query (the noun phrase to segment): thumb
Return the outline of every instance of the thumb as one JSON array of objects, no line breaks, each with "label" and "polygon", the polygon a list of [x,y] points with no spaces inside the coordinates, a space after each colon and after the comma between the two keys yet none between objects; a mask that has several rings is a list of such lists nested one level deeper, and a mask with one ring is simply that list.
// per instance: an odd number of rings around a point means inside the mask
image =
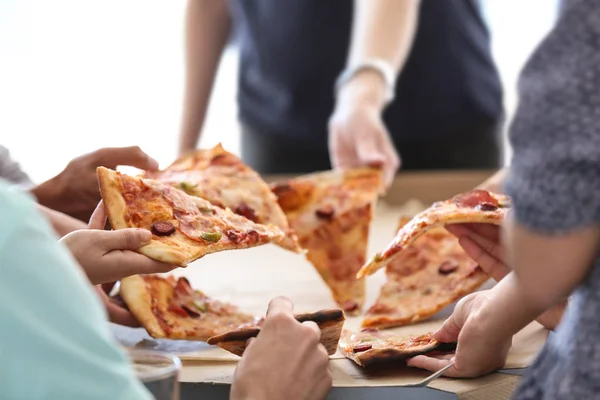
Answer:
[{"label": "thumb", "polygon": [[136,250],[149,242],[153,234],[149,230],[133,228],[123,229],[103,232],[102,245],[106,251],[121,250]]},{"label": "thumb", "polygon": [[383,166],[385,162],[385,155],[379,145],[379,142],[374,134],[365,135],[362,140],[358,140],[356,151],[358,158],[359,163],[363,166],[367,166],[379,168]]},{"label": "thumb", "polygon": [[455,317],[454,312],[433,335],[436,340],[443,343],[453,343],[458,341],[458,337],[460,332],[462,328],[462,323],[459,323]]},{"label": "thumb", "polygon": [[103,230],[106,224],[107,218],[106,210],[103,203],[103,200],[101,200],[96,207],[90,218],[89,225],[88,223],[88,228],[91,229]]}]

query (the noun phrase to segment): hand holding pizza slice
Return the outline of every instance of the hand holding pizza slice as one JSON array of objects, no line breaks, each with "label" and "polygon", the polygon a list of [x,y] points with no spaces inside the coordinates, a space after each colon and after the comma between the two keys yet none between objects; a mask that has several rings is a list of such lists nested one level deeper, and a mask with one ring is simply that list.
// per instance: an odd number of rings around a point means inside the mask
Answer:
[{"label": "hand holding pizza slice", "polygon": [[[387,281],[383,286],[376,302],[367,312],[362,324],[363,327],[374,328],[387,328],[412,324],[430,318],[445,307],[476,290],[489,279],[488,274],[461,247],[458,239],[441,226],[428,231],[411,243],[386,266]],[[406,226],[409,218],[401,218],[399,230]]]},{"label": "hand holding pizza slice", "polygon": [[384,267],[396,258],[399,253],[405,249],[419,237],[429,230],[438,227],[452,224],[473,223],[482,223],[500,225],[511,206],[510,198],[505,195],[492,193],[484,190],[474,190],[469,192],[455,196],[447,200],[434,203],[431,207],[418,214],[409,222],[400,229],[393,240],[386,249],[378,253],[367,263],[363,266],[357,274],[357,279],[373,274],[378,270]]},{"label": "hand holding pizza slice", "polygon": [[207,254],[228,250],[247,248],[272,243],[280,243],[285,237],[284,231],[274,226],[258,224],[229,210],[218,207],[204,199],[188,195],[182,191],[164,183],[158,181],[125,175],[99,166],[97,171],[101,195],[104,202],[109,221],[113,229],[140,228],[150,230],[153,235],[149,243],[138,249],[139,252],[155,260],[178,266],[183,266]]}]

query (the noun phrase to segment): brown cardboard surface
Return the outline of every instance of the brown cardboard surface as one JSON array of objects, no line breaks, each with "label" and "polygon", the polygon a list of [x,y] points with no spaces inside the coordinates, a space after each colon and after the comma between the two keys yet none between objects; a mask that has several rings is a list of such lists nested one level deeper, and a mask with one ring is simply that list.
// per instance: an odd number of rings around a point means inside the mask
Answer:
[{"label": "brown cardboard surface", "polygon": [[[331,297],[328,289],[310,264],[303,256],[289,252],[272,245],[257,248],[213,254],[197,261],[186,268],[177,270],[174,274],[187,276],[193,286],[219,299],[237,304],[245,311],[263,316],[270,298],[284,294],[295,303],[295,312],[312,311],[336,306]],[[393,237],[400,215],[412,215],[423,208],[423,203],[413,199],[401,207],[392,205],[404,195],[419,193],[429,202],[449,197],[459,191],[467,190],[483,181],[490,173],[475,173],[461,178],[456,190],[448,189],[437,197],[432,198],[435,187],[449,187],[452,175],[440,174],[434,179],[429,175],[401,177],[397,180],[391,201],[379,203],[372,227],[369,248],[369,255],[384,247]],[[168,351],[176,354],[185,362],[180,379],[184,382],[230,383],[237,363],[237,357],[223,350],[196,342],[153,340],[138,329],[119,334],[118,338],[125,345],[142,347]],[[404,368],[375,372],[365,371],[338,353],[332,357],[331,366],[335,387],[401,386],[417,382],[427,376],[427,372],[411,368]],[[484,395],[487,387],[494,393],[511,393],[519,377],[503,374],[493,374],[476,380],[454,380],[442,378],[430,384],[432,388],[462,395],[478,393],[477,397],[463,397],[488,399],[503,398]],[[528,366],[546,340],[548,332],[534,322],[515,337],[506,368],[518,368]],[[433,319],[424,323],[395,329],[406,334],[418,334],[435,330],[450,313],[453,306],[449,306]],[[367,290],[366,307],[373,303],[385,278],[382,270],[367,279]],[[411,191],[410,186],[418,185],[419,179],[424,179],[422,186],[433,192],[428,193]],[[352,318],[345,323],[347,328],[358,329],[361,318]],[[403,189],[403,180],[410,185]],[[400,195],[398,190],[407,192]]]}]

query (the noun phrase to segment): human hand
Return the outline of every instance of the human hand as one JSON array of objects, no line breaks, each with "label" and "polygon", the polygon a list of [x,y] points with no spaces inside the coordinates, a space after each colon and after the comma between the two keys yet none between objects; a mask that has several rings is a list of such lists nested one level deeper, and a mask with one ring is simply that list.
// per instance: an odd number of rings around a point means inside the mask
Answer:
[{"label": "human hand", "polygon": [[60,174],[32,189],[32,193],[36,196],[40,204],[84,221],[87,221],[100,200],[100,196],[96,174],[96,167],[101,166],[112,169],[116,169],[120,165],[130,166],[146,170],[154,170],[158,169],[158,163],[136,146],[119,148],[105,148],[83,155],[72,160]]},{"label": "human hand", "polygon": [[447,319],[439,330],[434,333],[434,337],[441,342],[449,343],[457,342],[456,353],[437,357],[424,355],[407,360],[407,365],[431,371],[437,371],[453,362],[454,366],[450,367],[443,375],[453,377],[472,378],[484,375],[501,368],[505,365],[507,355],[512,343],[512,336],[506,337],[498,336],[495,330],[487,329],[485,319],[481,318],[481,311],[489,300],[488,291],[480,291],[469,295],[460,300],[457,304],[452,315]]},{"label": "human hand", "polygon": [[106,309],[110,321],[116,324],[133,327],[137,327],[141,326],[137,320],[126,307],[123,301],[118,298],[112,298],[108,296],[114,285],[114,281],[113,283],[98,285],[94,287]]},{"label": "human hand", "polygon": [[[449,225],[445,228],[457,237],[461,246],[470,257],[480,265],[483,270],[495,280],[499,282],[513,271],[506,265],[506,252],[501,242],[501,227],[496,225],[488,224],[456,224],[454,225]],[[567,300],[565,300],[545,312],[537,318],[537,321],[546,328],[552,330],[561,322],[567,304]]]},{"label": "human hand", "polygon": [[293,304],[287,298],[275,298],[270,302],[267,314],[258,337],[251,339],[236,369],[231,390],[231,400],[259,399],[268,400],[286,399],[290,400],[325,399],[332,385],[332,378],[328,368],[329,358],[326,350],[320,342],[320,330],[314,322],[299,323],[293,316]]},{"label": "human hand", "polygon": [[389,187],[400,165],[400,159],[382,119],[382,112],[384,105],[384,93],[383,80],[371,71],[363,71],[345,85],[338,94],[336,106],[329,123],[329,151],[333,167],[343,169],[365,166],[383,168],[385,185]]},{"label": "human hand", "polygon": [[89,229],[75,231],[63,237],[60,241],[66,245],[82,267],[92,283],[97,284],[117,281],[124,277],[139,274],[166,273],[177,267],[153,260],[134,251],[151,241],[152,234],[149,230],[132,228],[109,231],[103,231],[107,218],[103,202],[101,201],[94,212],[90,221]]}]

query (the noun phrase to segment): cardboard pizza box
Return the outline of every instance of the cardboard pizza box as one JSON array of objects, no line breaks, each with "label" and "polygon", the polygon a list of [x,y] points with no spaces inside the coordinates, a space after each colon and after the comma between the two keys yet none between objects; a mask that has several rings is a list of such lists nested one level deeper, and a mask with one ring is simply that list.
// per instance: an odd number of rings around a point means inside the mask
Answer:
[{"label": "cardboard pizza box", "polygon": [[[186,276],[195,287],[214,297],[237,304],[245,311],[263,315],[270,298],[283,294],[294,301],[297,312],[312,311],[336,306],[331,297],[328,289],[310,263],[301,256],[271,245],[251,249],[225,252],[207,256],[184,269],[178,269],[174,274]],[[519,374],[496,373],[474,380],[457,380],[442,378],[433,382],[426,388],[402,388],[401,386],[416,382],[427,376],[426,372],[413,369],[403,369],[374,376],[365,372],[338,353],[332,357],[331,366],[335,385],[328,399],[388,399],[392,398],[411,399],[508,399],[519,381]],[[371,230],[369,254],[381,249],[393,238],[399,216],[415,214],[433,202],[473,188],[490,176],[494,171],[477,172],[402,173],[394,182],[385,199],[378,204]],[[115,334],[122,345],[143,347],[169,351],[179,355],[183,362],[180,379],[183,384],[182,398],[226,398],[238,358],[220,349],[199,342],[159,341],[149,338],[143,329],[114,327]],[[548,332],[534,322],[518,335],[513,343],[507,368],[521,369],[530,365],[547,338]],[[436,328],[451,311],[450,306],[430,321],[401,329],[406,333],[419,334]],[[366,306],[373,303],[385,278],[383,269],[367,280]],[[358,318],[348,318],[347,327],[358,327],[360,322]],[[280,177],[267,177],[268,182],[286,178]]]}]

